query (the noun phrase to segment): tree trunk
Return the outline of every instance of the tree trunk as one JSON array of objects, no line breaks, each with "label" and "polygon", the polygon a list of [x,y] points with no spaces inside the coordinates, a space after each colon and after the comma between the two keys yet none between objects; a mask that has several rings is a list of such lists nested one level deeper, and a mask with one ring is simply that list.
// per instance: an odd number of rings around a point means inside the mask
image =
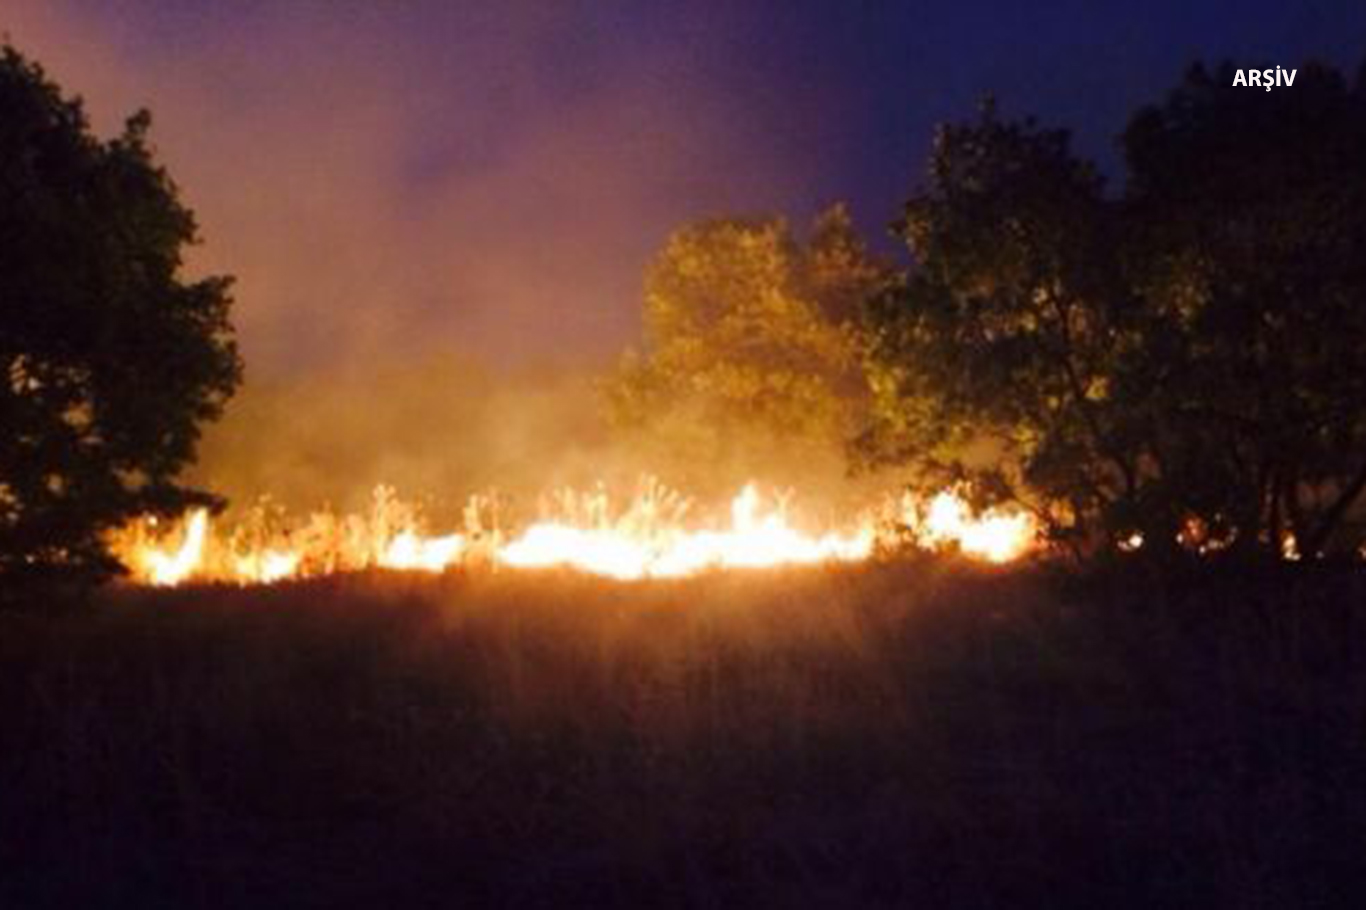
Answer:
[{"label": "tree trunk", "polygon": [[1307,556],[1311,554],[1316,555],[1326,546],[1332,535],[1357,499],[1366,488],[1366,462],[1342,491],[1306,540],[1301,552]]}]

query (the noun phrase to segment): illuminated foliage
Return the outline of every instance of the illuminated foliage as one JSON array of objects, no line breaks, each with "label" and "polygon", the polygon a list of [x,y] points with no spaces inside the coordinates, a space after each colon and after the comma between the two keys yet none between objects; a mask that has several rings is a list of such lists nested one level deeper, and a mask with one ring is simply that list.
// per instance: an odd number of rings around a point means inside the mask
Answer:
[{"label": "illuminated foliage", "polygon": [[643,432],[680,459],[713,465],[732,462],[744,475],[808,448],[836,452],[858,425],[868,395],[861,368],[862,339],[857,318],[863,300],[886,280],[886,269],[869,256],[840,205],[818,216],[805,245],[794,238],[785,221],[712,220],[680,230],[670,239],[647,274],[644,313],[646,344],[643,354],[628,353],[606,390],[616,423]]}]

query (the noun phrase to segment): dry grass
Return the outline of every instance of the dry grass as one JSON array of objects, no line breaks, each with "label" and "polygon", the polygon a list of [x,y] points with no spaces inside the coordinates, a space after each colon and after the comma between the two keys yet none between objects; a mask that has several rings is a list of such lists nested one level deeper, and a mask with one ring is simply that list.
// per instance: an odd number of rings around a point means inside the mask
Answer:
[{"label": "dry grass", "polygon": [[439,580],[373,575],[253,590],[112,591],[90,613],[0,616],[0,900],[5,906],[713,906],[1349,906],[1362,895],[1366,816],[1366,585],[1360,575],[1197,578],[1157,585],[1125,576],[1062,587],[1036,570],[986,572],[933,561],[852,569],[720,575],[667,583],[613,584],[565,574],[451,575]]}]

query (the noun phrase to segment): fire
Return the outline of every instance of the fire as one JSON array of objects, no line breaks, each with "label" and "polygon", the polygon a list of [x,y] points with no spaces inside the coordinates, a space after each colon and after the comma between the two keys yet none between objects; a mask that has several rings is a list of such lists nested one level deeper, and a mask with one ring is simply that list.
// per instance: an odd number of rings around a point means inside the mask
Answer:
[{"label": "fire", "polygon": [[287,551],[267,550],[257,553],[249,553],[234,560],[235,577],[245,582],[267,584],[286,579],[296,574],[301,560],[301,554]]},{"label": "fire", "polygon": [[872,554],[874,539],[869,528],[844,535],[833,533],[815,537],[805,535],[789,525],[781,509],[764,514],[756,487],[749,485],[732,502],[730,529],[688,531],[681,527],[667,527],[646,533],[633,534],[614,527],[581,528],[558,522],[538,523],[498,552],[499,563],[520,568],[565,566],[620,579],[680,577],[715,568],[746,568],[862,559]]},{"label": "fire", "polygon": [[141,554],[146,580],[153,584],[161,586],[173,586],[187,579],[199,566],[202,559],[208,527],[208,512],[201,508],[192,511],[187,520],[181,544],[177,549],[168,552],[149,547]]},{"label": "fire", "polygon": [[923,523],[922,540],[932,545],[955,543],[964,553],[996,563],[1008,562],[1022,555],[1033,541],[1034,529],[1029,516],[1021,512],[1011,513],[989,511],[980,516],[973,516],[964,500],[953,492],[945,491],[936,495],[930,502]]},{"label": "fire", "polygon": [[999,564],[1020,557],[1035,545],[1036,529],[1028,514],[993,510],[976,515],[956,491],[943,491],[927,501],[909,495],[862,515],[845,528],[811,534],[790,521],[785,500],[765,503],[755,484],[747,485],[732,501],[728,523],[710,526],[689,520],[691,501],[652,482],[620,512],[614,512],[606,492],[561,492],[544,511],[550,514],[509,536],[486,523],[486,500],[474,499],[466,510],[464,532],[429,535],[416,510],[398,500],[390,488],[377,488],[369,514],[341,516],[321,511],[289,530],[270,526],[260,511],[252,522],[225,532],[211,525],[207,512],[194,510],[168,534],[147,520],[116,533],[112,547],[139,583],[171,587],[191,580],[248,585],[372,568],[439,573],[456,566],[481,565],[512,570],[560,567],[621,580],[682,577],[705,571],[859,561],[871,558],[881,545],[908,534],[913,543],[928,549],[954,548],[971,557]]},{"label": "fire", "polygon": [[447,566],[458,560],[465,546],[463,535],[456,534],[426,539],[409,530],[398,534],[384,549],[383,554],[377,562],[380,567],[401,570],[421,570],[435,572],[443,571]]}]

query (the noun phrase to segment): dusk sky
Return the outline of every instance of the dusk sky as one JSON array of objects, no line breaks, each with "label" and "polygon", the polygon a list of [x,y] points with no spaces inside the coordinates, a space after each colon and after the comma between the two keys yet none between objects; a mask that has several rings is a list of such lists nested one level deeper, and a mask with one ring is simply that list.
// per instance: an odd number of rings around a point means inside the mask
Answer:
[{"label": "dusk sky", "polygon": [[0,28],[68,91],[84,95],[98,129],[106,134],[139,105],[151,108],[159,153],[199,217],[206,242],[195,265],[238,275],[235,318],[252,377],[341,362],[375,362],[424,351],[459,350],[497,365],[604,358],[637,339],[641,269],[671,230],[691,220],[714,215],[780,213],[802,222],[829,200],[848,199],[864,232],[878,239],[921,173],[935,123],[970,115],[982,93],[994,92],[1006,110],[1075,129],[1080,150],[1115,170],[1114,137],[1136,105],[1159,98],[1194,58],[1296,67],[1312,57],[1354,70],[1366,54],[1366,4],[1358,2],[929,3],[728,3],[676,5],[637,3],[229,3],[186,0],[0,0]]}]

